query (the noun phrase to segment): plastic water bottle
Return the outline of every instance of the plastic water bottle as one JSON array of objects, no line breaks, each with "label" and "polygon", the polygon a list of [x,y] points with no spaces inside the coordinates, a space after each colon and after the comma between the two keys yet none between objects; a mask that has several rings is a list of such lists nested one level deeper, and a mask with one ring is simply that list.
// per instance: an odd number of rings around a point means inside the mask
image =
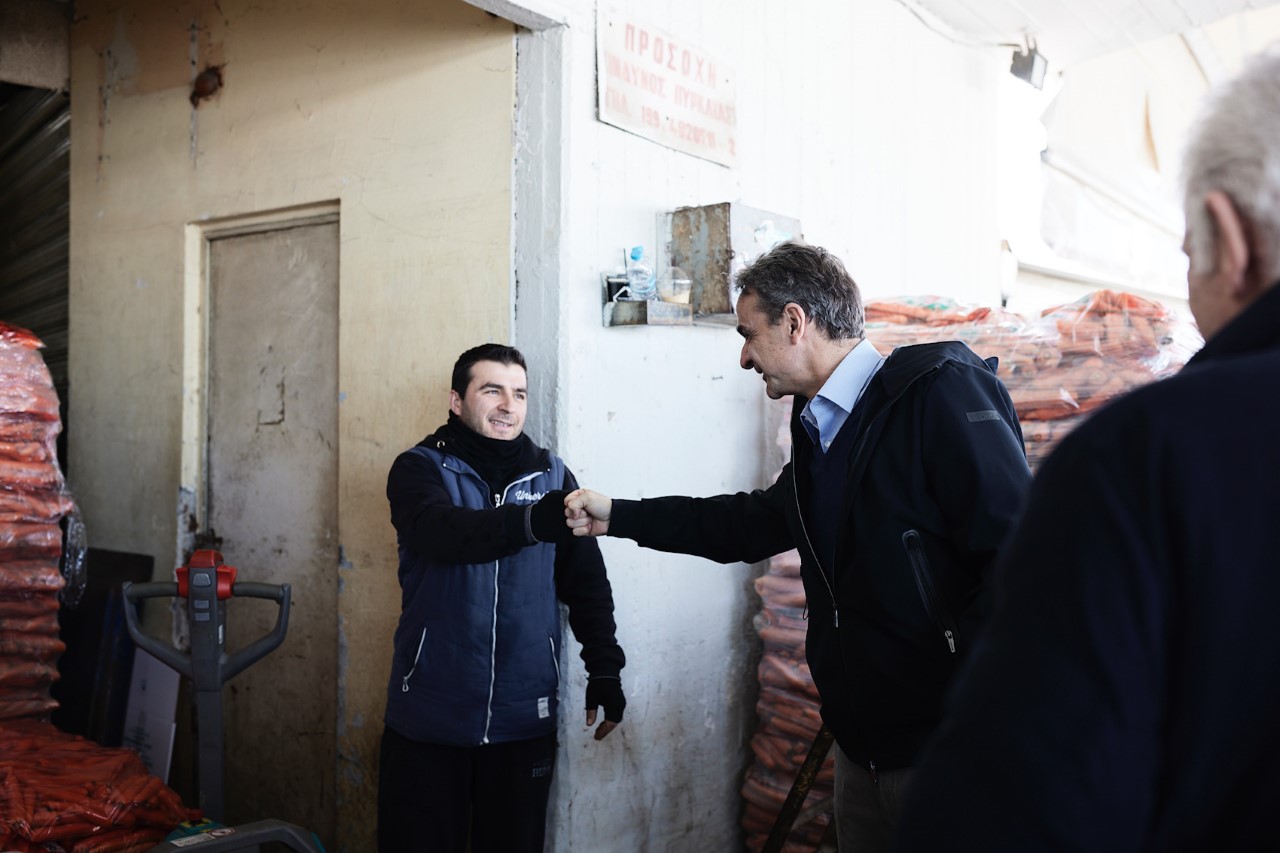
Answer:
[{"label": "plastic water bottle", "polygon": [[658,298],[654,270],[644,257],[644,247],[635,245],[630,252],[630,261],[626,273],[630,296],[636,300],[654,300]]}]

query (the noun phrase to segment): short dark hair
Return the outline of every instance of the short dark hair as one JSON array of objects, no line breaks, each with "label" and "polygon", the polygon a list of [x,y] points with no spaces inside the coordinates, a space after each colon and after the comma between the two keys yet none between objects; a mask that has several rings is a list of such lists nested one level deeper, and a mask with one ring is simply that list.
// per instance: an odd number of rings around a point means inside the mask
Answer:
[{"label": "short dark hair", "polygon": [[492,361],[507,365],[517,364],[527,372],[527,365],[524,357],[518,349],[510,346],[493,343],[487,343],[469,349],[460,355],[454,366],[451,381],[451,389],[464,397],[472,377],[472,366],[481,361]]},{"label": "short dark hair", "polygon": [[865,314],[859,288],[840,260],[825,249],[796,241],[787,241],[776,246],[740,271],[734,281],[734,288],[742,293],[754,293],[771,324],[777,324],[787,303],[797,303],[826,335],[834,341],[863,337]]}]

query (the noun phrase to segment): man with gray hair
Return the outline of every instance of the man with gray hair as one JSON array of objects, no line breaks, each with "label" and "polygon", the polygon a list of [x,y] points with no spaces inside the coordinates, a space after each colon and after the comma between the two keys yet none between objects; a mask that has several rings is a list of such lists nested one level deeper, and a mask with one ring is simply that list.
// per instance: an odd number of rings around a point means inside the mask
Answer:
[{"label": "man with gray hair", "polygon": [[672,497],[617,501],[580,489],[565,499],[570,525],[581,535],[620,535],[653,549],[701,556],[721,562],[753,562],[798,547],[808,605],[807,658],[822,701],[822,719],[836,739],[836,827],[841,851],[884,851],[917,750],[938,722],[943,695],[983,620],[984,580],[1030,481],[1019,424],[1008,394],[990,365],[958,341],[898,348],[886,358],[863,338],[863,308],[858,287],[837,257],[818,247],[784,242],[738,273],[737,329],[744,339],[739,366],[761,374],[769,397],[795,396],[791,426],[793,457],[771,488],[710,498]]},{"label": "man with gray hair", "polygon": [[947,705],[947,718],[921,760],[896,841],[896,850],[1269,850],[1277,846],[1276,805],[1280,798],[1280,645],[1273,639],[1280,597],[1275,525],[1280,499],[1280,286],[1280,54],[1256,60],[1212,100],[1194,131],[1184,165],[1189,301],[1207,344],[1177,376],[1141,389],[1101,411],[1066,439],[1041,469],[1024,515],[996,570],[994,617]]}]

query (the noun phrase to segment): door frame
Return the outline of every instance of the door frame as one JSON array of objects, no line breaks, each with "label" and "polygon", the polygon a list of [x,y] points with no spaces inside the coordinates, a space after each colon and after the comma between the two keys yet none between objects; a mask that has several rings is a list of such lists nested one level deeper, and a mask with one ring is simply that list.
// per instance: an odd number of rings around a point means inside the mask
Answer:
[{"label": "door frame", "polygon": [[[569,148],[573,77],[570,8],[557,0],[463,0],[470,5],[515,24],[516,94],[513,120],[514,146],[512,169],[511,316],[511,343],[519,347],[527,360],[531,398],[540,401],[530,414],[526,428],[547,447],[557,448],[570,410],[561,378],[561,366],[568,363],[569,344],[563,321],[568,315],[569,289],[563,286],[563,277],[568,267],[568,224],[567,205],[571,162]],[[591,37],[591,28],[578,28],[577,37]]]},{"label": "door frame", "polygon": [[[183,386],[180,481],[176,509],[178,521],[173,565],[180,565],[193,548],[197,532],[207,528],[208,450],[208,410],[210,322],[210,243],[218,239],[320,224],[338,223],[341,243],[340,205],[337,199],[252,213],[205,219],[187,223],[185,227],[182,336],[182,370]],[[185,610],[177,607],[174,611],[173,638],[175,644],[184,649],[187,636]],[[339,275],[339,304],[341,300],[341,279]]]}]

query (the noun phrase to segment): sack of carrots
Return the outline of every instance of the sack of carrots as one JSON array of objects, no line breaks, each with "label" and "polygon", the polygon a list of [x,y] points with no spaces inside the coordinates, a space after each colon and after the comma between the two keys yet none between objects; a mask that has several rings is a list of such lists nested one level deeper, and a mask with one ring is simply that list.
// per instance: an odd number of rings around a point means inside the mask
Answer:
[{"label": "sack of carrots", "polygon": [[[805,656],[805,596],[799,572],[799,554],[794,551],[773,557],[766,573],[755,580],[755,587],[764,605],[753,621],[764,645],[758,671],[760,689],[757,705],[759,725],[750,745],[755,759],[745,775],[742,792],[745,802],[743,825],[749,850],[761,850],[821,725],[819,700]],[[820,842],[832,818],[829,807],[812,820],[794,826],[783,851],[812,851]],[[828,757],[812,785],[805,806],[809,808],[832,797],[834,781],[834,757]]]},{"label": "sack of carrots", "polygon": [[[1014,396],[1023,420],[1051,420],[1087,412],[1127,390],[1176,373],[1203,343],[1193,324],[1158,302],[1131,294],[1104,290],[1091,293],[1073,302],[1046,309],[1032,327],[1038,339],[1051,343],[1060,359]],[[1055,379],[1057,383],[1056,393],[1048,392]]]},{"label": "sack of carrots", "polygon": [[984,357],[998,355],[1002,362],[1023,343],[1027,324],[1022,316],[1005,310],[964,304],[948,297],[932,296],[906,296],[870,302],[865,307],[865,335],[883,355],[888,355],[895,347],[951,340],[962,341]]},{"label": "sack of carrots", "polygon": [[83,738],[60,732],[47,722],[29,719],[0,722],[0,850],[64,850],[70,853],[100,853],[145,850],[162,840],[180,821],[199,819],[199,811],[184,807],[176,793],[156,777],[149,775],[137,754],[130,749],[102,747]]}]

